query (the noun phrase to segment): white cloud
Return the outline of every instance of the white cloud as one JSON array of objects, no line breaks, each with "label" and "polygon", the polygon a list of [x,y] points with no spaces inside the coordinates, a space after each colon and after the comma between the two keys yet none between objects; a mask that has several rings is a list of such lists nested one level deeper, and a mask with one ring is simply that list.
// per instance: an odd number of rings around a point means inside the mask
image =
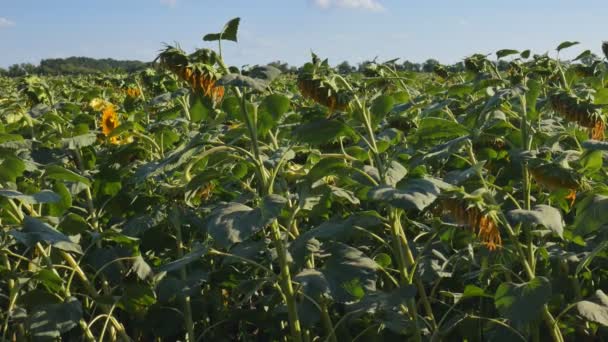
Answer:
[{"label": "white cloud", "polygon": [[336,8],[357,9],[367,10],[374,11],[382,11],[385,9],[378,0],[312,0],[313,4],[318,7],[322,9]]},{"label": "white cloud", "polygon": [[176,6],[178,1],[179,0],[160,0],[160,3],[167,6],[172,8]]},{"label": "white cloud", "polygon": [[2,17],[0,17],[0,28],[3,28],[12,27],[16,25],[15,22],[12,21],[6,18]]}]

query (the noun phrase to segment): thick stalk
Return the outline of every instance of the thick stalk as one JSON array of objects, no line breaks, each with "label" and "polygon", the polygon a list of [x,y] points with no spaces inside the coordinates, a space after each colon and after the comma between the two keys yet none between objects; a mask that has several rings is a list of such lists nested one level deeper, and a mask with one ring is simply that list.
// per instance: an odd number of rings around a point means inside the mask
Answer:
[{"label": "thick stalk", "polygon": [[[184,296],[182,306],[183,306],[184,316],[186,328],[186,342],[194,342],[196,339],[194,332],[194,325],[192,315],[192,310],[190,300],[190,296]],[[178,215],[178,209],[174,208],[174,214],[171,220],[176,232],[177,252],[177,256],[180,260],[184,256],[183,249],[183,239],[181,226]],[[184,265],[180,270],[180,276],[183,281],[187,281],[187,271]]]},{"label": "thick stalk", "polygon": [[287,255],[285,246],[282,240],[278,224],[275,219],[271,226],[272,230],[272,237],[277,251],[280,267],[280,285],[286,301],[288,312],[289,323],[292,340],[295,342],[302,342],[302,332],[297,310],[295,294],[292,284],[289,266],[287,259]]}]

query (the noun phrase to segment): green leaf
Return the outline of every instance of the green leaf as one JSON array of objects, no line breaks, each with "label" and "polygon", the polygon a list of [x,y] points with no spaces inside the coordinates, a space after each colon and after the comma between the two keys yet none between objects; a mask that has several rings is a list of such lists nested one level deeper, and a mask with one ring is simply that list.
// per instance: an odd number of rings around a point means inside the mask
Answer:
[{"label": "green leaf", "polygon": [[227,97],[223,99],[222,104],[222,109],[228,114],[228,118],[232,120],[239,119],[241,116],[240,102],[238,98],[233,96],[229,97]]},{"label": "green leaf", "polygon": [[580,261],[580,262],[577,266],[575,271],[575,275],[577,275],[591,263],[596,256],[600,255],[600,254],[604,249],[608,248],[608,241],[603,241],[589,253],[586,255],[584,259]]},{"label": "green leaf", "polygon": [[594,103],[600,105],[607,105],[608,103],[608,88],[600,88],[602,89],[598,89],[594,95]]},{"label": "green leaf", "polygon": [[484,289],[474,285],[466,285],[463,293],[461,299],[479,297],[493,298],[492,294],[487,294]]},{"label": "green leaf", "polygon": [[392,96],[385,95],[381,95],[375,99],[372,103],[370,110],[373,115],[372,119],[375,124],[379,123],[392,109],[394,105],[395,101]]},{"label": "green leaf", "polygon": [[607,224],[608,220],[608,196],[596,194],[595,195],[586,197],[576,205],[576,213],[573,225],[577,234],[583,236],[594,232]]},{"label": "green leaf", "polygon": [[4,157],[0,158],[0,182],[10,182],[15,183],[18,177],[21,177],[26,169],[25,163],[20,159],[11,155],[9,155]]},{"label": "green leaf", "polygon": [[576,304],[577,309],[579,314],[580,315],[589,321],[597,323],[606,327],[608,327],[608,296],[601,290],[597,290],[595,294],[595,301],[581,301]]},{"label": "green leaf", "polygon": [[599,150],[595,150],[591,151],[585,151],[579,160],[580,165],[582,166],[585,173],[593,173],[598,171],[602,169],[603,163],[603,152]]},{"label": "green leaf", "polygon": [[508,216],[513,222],[533,226],[539,225],[547,228],[557,235],[563,238],[563,233],[564,225],[561,213],[558,209],[550,206],[541,204],[536,206],[531,210],[517,209],[509,211]]},{"label": "green leaf", "polygon": [[68,138],[64,138],[62,141],[63,146],[68,149],[73,150],[89,146],[94,144],[97,140],[97,136],[95,132],[91,132]]},{"label": "green leaf", "polygon": [[[326,299],[323,297],[331,297],[329,285],[323,273],[314,269],[305,269],[293,277],[294,282],[299,283],[302,288],[302,292],[307,295],[298,305],[298,312],[303,325],[307,327],[312,327],[320,321],[321,313],[316,304]],[[315,301],[315,303],[311,303],[311,299]]]},{"label": "green leaf", "polygon": [[575,41],[565,41],[561,43],[560,43],[556,49],[558,52],[562,50],[573,46],[579,44],[579,42]]},{"label": "green leaf", "polygon": [[404,285],[390,292],[374,292],[367,295],[360,301],[346,306],[348,311],[362,313],[381,313],[395,310],[397,312],[401,312],[401,305],[406,305],[407,301],[414,298],[417,292],[415,285]]},{"label": "green leaf", "polygon": [[443,141],[458,138],[469,134],[469,131],[465,127],[458,123],[451,120],[433,117],[429,117],[421,120],[418,128],[414,136],[415,140],[422,143],[433,144]]},{"label": "green leaf", "polygon": [[59,196],[60,196],[60,200],[56,202],[51,203],[49,206],[49,212],[51,216],[59,217],[66,211],[72,207],[72,196],[70,192],[63,182],[55,182],[53,187],[53,191]]},{"label": "green leaf", "polygon": [[307,231],[302,234],[290,244],[289,250],[297,266],[304,263],[309,242],[313,239],[320,242],[331,241],[345,241],[359,230],[353,227],[360,227],[366,229],[379,226],[381,222],[379,215],[375,212],[362,212],[351,215],[345,219],[332,219],[324,222],[318,226]]},{"label": "green leaf", "polygon": [[83,312],[81,303],[75,297],[69,297],[64,303],[56,304],[51,304],[41,305],[28,315],[26,321],[26,325],[28,332],[36,340],[59,340],[62,334],[69,331],[78,325],[79,321],[83,318]]},{"label": "green leaf", "polygon": [[344,170],[348,169],[344,159],[331,157],[329,158],[323,158],[311,168],[307,176],[310,182],[313,183],[318,180],[324,177],[332,175],[336,175]]},{"label": "green leaf", "polygon": [[434,202],[440,193],[442,188],[447,188],[449,185],[437,179],[430,178],[410,179],[405,184],[396,188],[386,185],[375,187],[369,191],[368,196],[371,200],[387,202],[396,207],[408,210],[415,209],[421,211]]},{"label": "green leaf", "polygon": [[393,160],[388,167],[386,171],[386,181],[388,185],[394,186],[407,175],[407,169],[403,165],[398,162]]},{"label": "green leaf", "polygon": [[496,52],[497,57],[498,59],[511,55],[520,53],[519,52],[519,51],[511,49],[503,49]]},{"label": "green leaf", "polygon": [[90,180],[70,170],[64,168],[58,165],[51,165],[46,168],[45,172],[45,176],[50,179],[65,181],[75,182],[79,182],[89,187],[91,184]]},{"label": "green leaf", "polygon": [[89,225],[85,219],[81,216],[77,214],[71,213],[67,213],[60,222],[58,226],[58,230],[68,235],[74,235],[83,233],[89,229]]},{"label": "green leaf", "polygon": [[77,254],[82,254],[82,250],[79,244],[73,242],[66,236],[45,223],[33,217],[25,216],[23,223],[23,228],[20,230],[11,230],[9,233],[18,241],[29,247],[34,245],[39,242],[42,243],[48,243],[54,247],[65,251],[79,253]]},{"label": "green leaf", "polygon": [[264,198],[260,207],[255,209],[249,207],[243,204],[233,202],[220,205],[212,211],[207,220],[207,231],[218,245],[225,248],[233,244],[241,242],[246,240],[272,222],[278,215],[287,202],[283,197],[276,195],[269,195]]},{"label": "green leaf", "polygon": [[191,263],[201,259],[202,256],[206,255],[209,249],[209,246],[205,244],[200,246],[200,244],[192,248],[192,250],[181,258],[168,263],[161,266],[156,269],[156,273],[177,271],[181,269],[185,266]]},{"label": "green leaf", "polygon": [[190,96],[190,106],[189,110],[190,114],[190,118],[192,122],[200,122],[205,120],[209,117],[211,110],[205,104],[205,100],[201,94],[194,94]]},{"label": "green leaf", "polygon": [[310,123],[303,124],[297,127],[293,132],[295,138],[301,142],[316,145],[320,145],[340,138],[341,137],[350,137],[356,140],[357,136],[353,129],[349,126],[339,121],[324,119],[316,120]]},{"label": "green leaf", "polygon": [[129,284],[123,287],[123,294],[117,306],[122,308],[129,313],[137,313],[141,314],[145,313],[145,310],[156,302],[154,291],[148,284]]},{"label": "green leaf", "polygon": [[286,96],[279,94],[271,94],[264,98],[258,110],[258,130],[262,136],[275,127],[277,123],[281,118],[290,108],[290,100]]},{"label": "green leaf", "polygon": [[220,33],[214,33],[205,35],[203,38],[204,41],[210,41],[227,40],[237,42],[237,36],[240,19],[239,17],[232,19],[226,23],[224,27]]},{"label": "green leaf", "polygon": [[360,250],[338,242],[329,243],[329,248],[324,248],[324,252],[331,255],[325,261],[322,271],[327,281],[334,300],[343,303],[358,299],[364,294],[376,291],[377,265],[374,261],[363,254]]},{"label": "green leaf", "polygon": [[61,201],[61,196],[54,192],[49,190],[43,190],[39,192],[32,195],[25,195],[18,191],[12,190],[6,190],[2,189],[4,190],[0,190],[0,197],[3,197],[11,199],[15,199],[27,204],[52,203],[56,203]]},{"label": "green leaf", "polygon": [[549,300],[551,296],[551,284],[548,278],[542,277],[537,277],[529,282],[520,284],[508,282],[502,283],[498,288],[495,294],[494,299],[496,307],[502,316],[511,321],[513,325],[520,327],[532,321],[540,318],[541,311],[543,307]]}]

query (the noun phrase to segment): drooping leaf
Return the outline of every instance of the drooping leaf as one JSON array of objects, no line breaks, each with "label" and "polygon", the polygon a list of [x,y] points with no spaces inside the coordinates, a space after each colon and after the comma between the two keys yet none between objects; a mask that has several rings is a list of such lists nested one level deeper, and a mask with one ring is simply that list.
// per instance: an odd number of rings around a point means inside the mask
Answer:
[{"label": "drooping leaf", "polygon": [[66,236],[45,223],[33,217],[25,216],[23,223],[23,228],[20,230],[11,230],[9,233],[18,241],[30,247],[39,242],[52,245],[54,247],[66,251],[82,254],[82,250],[80,245],[72,241]]},{"label": "drooping leaf", "polygon": [[[328,248],[324,248],[324,252],[331,255],[325,261],[322,272],[325,276],[334,300],[342,303],[362,298],[366,294],[376,291],[377,268],[377,264],[371,259],[366,256],[359,250],[342,243],[335,242],[328,245]],[[327,247],[325,243],[323,247]]]},{"label": "drooping leaf", "polygon": [[56,304],[51,304],[41,305],[28,315],[26,322],[28,332],[37,340],[55,340],[60,338],[62,334],[69,331],[78,325],[83,316],[82,304],[75,297],[70,297],[64,303]]},{"label": "drooping leaf", "polygon": [[43,190],[37,193],[30,195],[25,195],[18,191],[12,190],[6,190],[2,189],[0,192],[0,197],[3,197],[11,199],[15,199],[27,204],[52,203],[56,203],[61,201],[61,196],[54,192],[50,190]]},{"label": "drooping leaf", "polygon": [[278,216],[286,201],[283,197],[276,195],[269,195],[263,199],[260,207],[254,209],[242,204],[233,202],[219,205],[208,217],[207,226],[207,231],[218,245],[225,248],[233,244],[244,241],[269,224]]},{"label": "drooping leaf", "polygon": [[544,204],[536,205],[532,210],[517,209],[509,211],[508,216],[513,222],[533,226],[539,225],[549,229],[554,233],[563,238],[563,233],[564,225],[561,213],[558,209]]},{"label": "drooping leaf", "polygon": [[577,303],[576,306],[578,313],[583,317],[588,320],[602,325],[608,328],[608,296],[601,290],[597,290],[595,294],[595,300],[593,301],[584,300]]},{"label": "drooping leaf", "polygon": [[45,172],[45,176],[50,179],[65,181],[74,182],[79,182],[87,186],[92,185],[89,179],[78,174],[72,171],[62,167],[58,165],[51,165],[46,168]]},{"label": "drooping leaf", "polygon": [[375,187],[369,191],[368,196],[371,200],[387,202],[396,207],[408,210],[414,209],[419,210],[423,210],[432,203],[433,203],[440,193],[442,188],[447,188],[449,185],[437,179],[428,177],[408,180],[406,183],[395,188],[387,185]]}]

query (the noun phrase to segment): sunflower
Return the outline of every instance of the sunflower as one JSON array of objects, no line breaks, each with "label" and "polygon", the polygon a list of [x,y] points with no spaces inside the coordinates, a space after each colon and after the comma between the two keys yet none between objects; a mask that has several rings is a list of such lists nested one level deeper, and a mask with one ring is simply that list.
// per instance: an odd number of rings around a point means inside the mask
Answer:
[{"label": "sunflower", "polygon": [[502,246],[502,240],[498,226],[494,218],[489,214],[484,213],[475,205],[468,205],[464,200],[453,198],[447,198],[441,201],[441,210],[449,215],[458,225],[467,226],[474,232],[476,232],[479,239],[488,250],[493,251]]},{"label": "sunflower", "polygon": [[[117,113],[112,105],[109,105],[104,108],[102,115],[101,124],[102,132],[106,137],[110,135],[115,128],[119,126],[119,122]],[[118,143],[118,137],[115,136],[110,138],[110,142],[115,144]]]}]

